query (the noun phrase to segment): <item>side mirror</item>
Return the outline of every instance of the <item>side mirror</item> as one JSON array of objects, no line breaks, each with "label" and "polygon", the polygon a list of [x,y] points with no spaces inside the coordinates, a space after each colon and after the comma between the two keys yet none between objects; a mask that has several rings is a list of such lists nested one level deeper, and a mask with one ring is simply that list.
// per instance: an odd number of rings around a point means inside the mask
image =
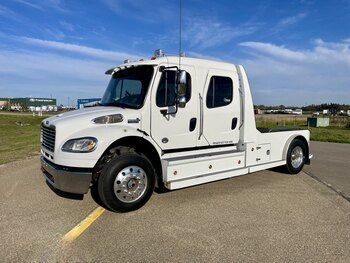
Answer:
[{"label": "side mirror", "polygon": [[178,97],[177,102],[179,108],[185,108],[187,101],[186,102],[186,97],[184,96],[180,97]]},{"label": "side mirror", "polygon": [[177,84],[186,84],[186,71],[182,70],[178,70],[180,71],[177,71],[177,80],[176,78]]},{"label": "side mirror", "polygon": [[187,81],[186,71],[182,70],[178,70],[180,71],[177,71],[176,79],[177,89],[177,103],[180,108],[184,108],[186,104],[186,79]]}]

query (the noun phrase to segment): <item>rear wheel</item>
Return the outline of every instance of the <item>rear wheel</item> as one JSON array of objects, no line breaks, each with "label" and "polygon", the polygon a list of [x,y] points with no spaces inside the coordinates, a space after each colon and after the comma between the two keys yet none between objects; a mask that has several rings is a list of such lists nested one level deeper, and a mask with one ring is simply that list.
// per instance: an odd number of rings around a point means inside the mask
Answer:
[{"label": "rear wheel", "polygon": [[106,166],[102,171],[98,183],[98,192],[102,202],[112,211],[125,212],[135,210],[143,206],[150,198],[153,192],[155,184],[155,172],[149,160],[144,156],[133,152],[129,152],[114,157]]},{"label": "rear wheel", "polygon": [[287,154],[287,160],[286,167],[287,171],[291,174],[296,174],[300,172],[302,170],[305,163],[305,158],[306,148],[305,143],[298,139],[294,139],[296,140],[293,140],[289,147]]}]

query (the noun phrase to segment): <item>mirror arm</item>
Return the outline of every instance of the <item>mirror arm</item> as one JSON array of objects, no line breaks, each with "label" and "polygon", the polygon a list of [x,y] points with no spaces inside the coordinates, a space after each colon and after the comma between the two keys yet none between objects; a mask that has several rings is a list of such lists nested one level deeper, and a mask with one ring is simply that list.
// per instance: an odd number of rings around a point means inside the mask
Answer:
[{"label": "mirror arm", "polygon": [[171,67],[160,66],[159,69],[160,72],[163,72],[164,70],[171,69],[177,69],[177,72],[179,70],[177,66],[169,66]]}]

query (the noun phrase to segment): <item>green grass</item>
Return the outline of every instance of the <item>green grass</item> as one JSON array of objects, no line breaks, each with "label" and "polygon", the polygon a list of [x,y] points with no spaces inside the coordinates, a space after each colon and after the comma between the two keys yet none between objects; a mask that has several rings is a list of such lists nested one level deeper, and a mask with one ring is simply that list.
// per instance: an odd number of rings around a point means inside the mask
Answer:
[{"label": "green grass", "polygon": [[330,126],[331,127],[324,127],[313,128],[311,127],[309,128],[311,136],[311,140],[316,141],[330,142],[345,143],[350,143],[350,129],[346,128]]},{"label": "green grass", "polygon": [[330,142],[343,143],[350,143],[350,117],[344,116],[340,116],[330,117],[330,127],[319,127],[315,128],[311,127],[307,127],[307,116],[303,115],[303,116],[276,115],[256,115],[256,123],[257,127],[271,127],[269,128],[279,127],[298,126],[310,130],[311,140],[316,141]]},{"label": "green grass", "polygon": [[3,114],[0,113],[0,164],[1,164],[28,157],[39,154],[40,152],[40,124],[42,120],[46,117],[33,116],[29,114],[18,114],[13,113]]}]

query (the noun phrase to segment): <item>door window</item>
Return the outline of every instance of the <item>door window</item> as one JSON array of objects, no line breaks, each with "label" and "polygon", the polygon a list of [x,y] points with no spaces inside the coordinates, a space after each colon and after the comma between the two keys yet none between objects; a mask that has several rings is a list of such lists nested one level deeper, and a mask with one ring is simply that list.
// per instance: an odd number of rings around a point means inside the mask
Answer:
[{"label": "door window", "polygon": [[[165,70],[162,74],[156,95],[156,104],[159,108],[160,107],[172,106],[176,104],[176,71],[170,70]],[[186,102],[190,101],[191,95],[191,79],[190,75],[186,72]]]},{"label": "door window", "polygon": [[208,108],[213,108],[222,107],[227,105],[231,103],[233,98],[233,83],[231,78],[227,77],[216,76],[212,76],[210,82],[209,86],[206,100],[206,104]]}]

